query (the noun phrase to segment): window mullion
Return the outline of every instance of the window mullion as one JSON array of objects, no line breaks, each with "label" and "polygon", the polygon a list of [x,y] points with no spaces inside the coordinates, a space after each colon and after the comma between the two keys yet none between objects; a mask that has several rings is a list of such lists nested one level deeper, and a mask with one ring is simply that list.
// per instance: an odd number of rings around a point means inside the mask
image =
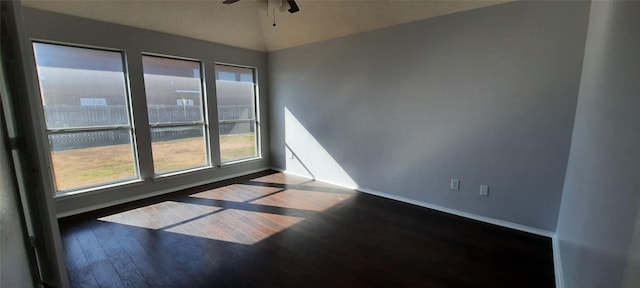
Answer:
[{"label": "window mullion", "polygon": [[206,103],[207,105],[209,124],[208,129],[210,137],[209,147],[210,155],[210,160],[213,165],[219,165],[221,162],[219,146],[220,144],[219,131],[219,125],[211,124],[218,120],[219,118],[217,106],[217,83],[216,81],[217,75],[214,62],[205,62],[204,65],[205,66],[204,81],[207,85],[205,86],[207,99]]}]

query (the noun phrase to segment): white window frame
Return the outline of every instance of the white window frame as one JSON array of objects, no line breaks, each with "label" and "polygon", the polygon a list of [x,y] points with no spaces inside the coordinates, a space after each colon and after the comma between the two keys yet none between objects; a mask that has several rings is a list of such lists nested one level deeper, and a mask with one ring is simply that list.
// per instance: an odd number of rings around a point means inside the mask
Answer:
[{"label": "white window frame", "polygon": [[[35,40],[31,42],[34,53],[34,59],[37,59],[35,44],[55,45],[65,47],[93,50],[119,53],[121,57],[125,90],[125,98],[128,121],[128,125],[87,126],[83,127],[55,128],[48,128],[46,116],[42,118],[46,142],[46,152],[49,157],[49,165],[53,168],[52,158],[51,158],[53,150],[49,141],[49,135],[60,135],[76,133],[89,132],[126,131],[129,135],[132,157],[132,161],[134,173],[134,177],[115,180],[80,186],[69,189],[59,189],[57,183],[55,172],[55,168],[50,169],[54,182],[52,183],[55,190],[54,196],[56,197],[103,189],[119,185],[140,181],[140,168],[136,140],[136,136],[134,132],[134,127],[129,75],[126,57],[127,59],[126,51],[99,47],[93,47],[82,45]],[[44,98],[40,91],[39,95],[40,100],[39,107],[44,115]],[[39,75],[36,75],[39,83]]]},{"label": "white window frame", "polygon": [[[251,161],[262,158],[261,131],[260,99],[259,95],[258,76],[258,69],[255,67],[233,64],[216,62],[215,65],[227,66],[231,67],[251,69],[253,74],[254,103],[255,103],[254,107],[255,120],[250,119],[230,120],[222,120],[216,119],[218,122],[218,139],[220,136],[219,128],[222,124],[241,123],[254,123],[255,127],[255,135],[256,155],[251,157],[244,158],[225,161],[220,160],[221,162],[219,166],[224,167],[240,163]],[[221,143],[218,141],[218,151],[221,156]],[[215,80],[217,82],[218,71],[215,71],[216,75]],[[236,75],[236,81],[238,81],[238,75]],[[220,81],[229,81],[221,79]],[[217,105],[215,109],[218,109]]]},{"label": "white window frame", "polygon": [[[201,91],[189,90],[176,90],[176,93],[183,94],[200,94],[201,99],[202,119],[201,121],[197,121],[169,123],[148,123],[149,127],[149,133],[152,133],[153,129],[160,128],[193,127],[200,127],[203,132],[205,151],[205,159],[206,163],[203,166],[191,167],[173,171],[169,171],[158,173],[155,169],[155,163],[152,164],[155,178],[161,178],[190,172],[196,170],[204,169],[212,167],[209,123],[207,99],[206,94],[205,71],[205,66],[202,60],[186,58],[175,56],[163,55],[151,53],[142,53],[140,61],[144,62],[144,56],[162,58],[174,60],[189,61],[198,63],[200,72],[200,77],[199,77]],[[192,99],[183,98],[176,99],[176,106],[193,106],[194,102]],[[183,100],[182,104],[185,104],[185,100],[190,101],[190,105],[182,105],[178,102]],[[153,144],[153,137],[149,137],[149,144]],[[197,70],[194,69],[193,73],[195,76]],[[144,97],[148,99],[148,94]],[[142,71],[143,75],[144,78],[144,71]],[[153,153],[153,148],[151,152]]]}]

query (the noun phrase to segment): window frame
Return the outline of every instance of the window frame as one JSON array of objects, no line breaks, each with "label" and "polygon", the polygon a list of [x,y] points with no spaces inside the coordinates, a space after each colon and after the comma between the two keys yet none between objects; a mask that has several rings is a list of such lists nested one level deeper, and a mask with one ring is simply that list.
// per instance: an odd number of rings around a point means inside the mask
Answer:
[{"label": "window frame", "polygon": [[[198,127],[202,129],[203,133],[205,153],[205,164],[201,166],[189,167],[178,170],[174,170],[157,173],[155,165],[155,161],[153,157],[153,147],[151,149],[152,159],[151,168],[153,171],[154,179],[159,179],[187,173],[200,170],[212,168],[213,164],[211,149],[211,135],[207,93],[205,63],[203,60],[185,57],[148,52],[143,51],[140,55],[140,63],[144,66],[144,56],[162,58],[174,60],[197,62],[199,68],[200,74],[199,80],[201,92],[200,93],[202,121],[191,121],[168,123],[151,123],[147,115],[149,134],[149,145],[152,147],[153,143],[153,138],[152,134],[153,129],[162,128],[189,127]],[[145,91],[144,95],[146,108],[148,113],[148,95],[146,89],[146,83],[144,79],[145,73],[142,68],[142,78]],[[191,91],[176,90],[182,93],[191,93]],[[188,107],[194,105],[185,105],[179,107]]]},{"label": "window frame", "polygon": [[[251,66],[227,63],[225,62],[214,62],[214,80],[217,85],[218,77],[218,72],[215,68],[215,66],[226,66],[230,67],[251,69],[253,78],[254,104],[253,111],[254,109],[255,120],[248,119],[240,120],[224,120],[216,119],[218,123],[218,136],[218,152],[220,156],[220,162],[219,167],[222,168],[242,163],[254,161],[262,159],[261,123],[260,102],[258,68]],[[222,156],[220,138],[221,134],[219,129],[222,124],[245,123],[251,123],[253,122],[255,126],[255,135],[256,155],[251,157],[244,158],[225,161],[222,160]],[[216,87],[216,101],[218,97]],[[216,102],[216,109],[218,109],[218,105]]]},{"label": "window frame", "polygon": [[[136,128],[134,122],[130,75],[127,58],[128,56],[126,50],[114,48],[86,45],[74,43],[51,41],[36,39],[31,39],[30,43],[33,53],[35,77],[38,97],[38,109],[42,116],[41,126],[44,142],[44,146],[51,177],[54,197],[68,196],[92,191],[96,191],[118,186],[141,182],[141,173],[136,133]],[[36,44],[54,45],[64,47],[119,53],[123,72],[124,88],[128,125],[110,125],[56,128],[49,128],[47,124],[47,119],[45,111],[44,99],[38,71],[37,55],[35,47]],[[51,135],[59,135],[88,132],[103,132],[105,131],[127,131],[129,136],[130,141],[129,145],[132,156],[132,160],[134,176],[130,178],[125,178],[74,187],[69,189],[60,189],[58,186],[55,169],[53,162],[53,149],[49,137]],[[89,107],[80,105],[79,107]]]}]

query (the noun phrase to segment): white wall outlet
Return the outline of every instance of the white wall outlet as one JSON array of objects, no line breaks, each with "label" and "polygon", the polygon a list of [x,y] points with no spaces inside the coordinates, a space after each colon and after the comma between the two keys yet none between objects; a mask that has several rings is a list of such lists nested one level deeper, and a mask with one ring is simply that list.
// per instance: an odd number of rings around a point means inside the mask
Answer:
[{"label": "white wall outlet", "polygon": [[450,188],[452,190],[459,190],[460,184],[460,180],[458,179],[451,179]]},{"label": "white wall outlet", "polygon": [[481,196],[485,196],[488,197],[489,195],[489,186],[487,185],[480,185],[480,194]]}]

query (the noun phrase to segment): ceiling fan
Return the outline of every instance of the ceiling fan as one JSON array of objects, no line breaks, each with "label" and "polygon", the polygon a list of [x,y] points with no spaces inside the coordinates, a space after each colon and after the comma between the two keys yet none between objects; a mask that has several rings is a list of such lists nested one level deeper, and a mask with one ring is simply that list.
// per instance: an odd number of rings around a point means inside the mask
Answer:
[{"label": "ceiling fan", "polygon": [[[271,0],[257,0],[258,3],[262,2],[267,3],[263,5],[269,5],[269,2],[280,2],[281,11],[282,10],[286,9],[284,4],[287,3],[289,7],[290,8],[286,10],[290,13],[295,13],[300,11],[300,10],[298,6],[294,0],[275,0],[277,1]],[[232,4],[239,1],[240,0],[224,0],[223,3],[226,4]]]}]

